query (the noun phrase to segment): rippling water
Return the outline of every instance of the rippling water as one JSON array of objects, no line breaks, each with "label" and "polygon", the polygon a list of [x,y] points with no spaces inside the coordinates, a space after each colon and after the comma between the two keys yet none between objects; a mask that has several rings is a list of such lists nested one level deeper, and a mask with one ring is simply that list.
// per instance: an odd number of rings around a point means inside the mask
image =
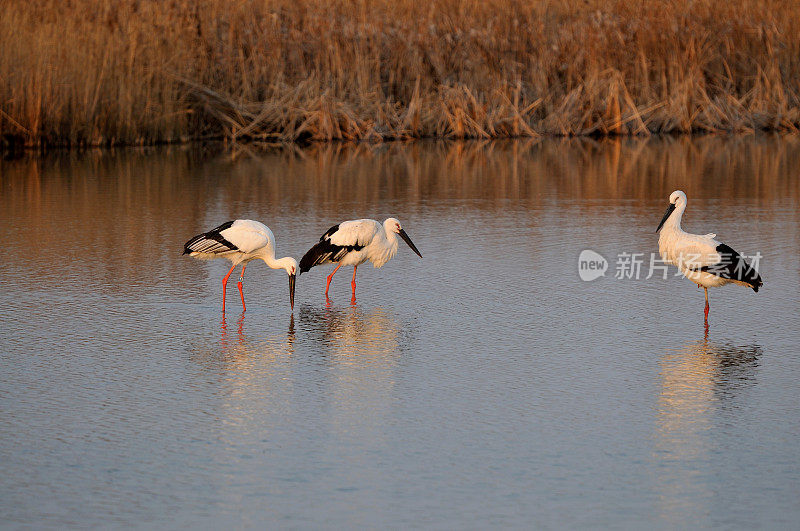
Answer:
[{"label": "rippling water", "polygon": [[[0,266],[0,463],[0,517],[5,525],[97,526],[378,527],[790,527],[800,518],[800,357],[800,266],[800,140],[780,137],[706,138],[691,140],[563,141],[353,146],[332,145],[265,153],[240,146],[226,151],[178,148],[60,155],[0,162],[0,230],[4,251]],[[424,256],[421,260],[406,247],[383,269],[360,268],[357,302],[350,305],[349,270],[335,276],[329,306],[322,295],[329,266],[299,277],[294,317],[290,314],[285,275],[253,263],[244,278],[248,310],[242,315],[235,287],[228,292],[228,314],[222,316],[220,283],[227,263],[196,261],[179,255],[187,238],[234,217],[254,218],[271,226],[281,255],[299,256],[339,219],[398,216]],[[712,233],[744,254],[760,253],[764,289],[757,294],[735,286],[711,290],[710,330],[703,330],[703,293],[683,278],[647,277],[649,254],[657,248],[656,228],[670,192],[679,187],[689,195],[685,229]],[[610,261],[605,277],[583,283],[578,276],[578,254],[590,248]],[[645,253],[640,278],[615,279],[620,253]]]}]

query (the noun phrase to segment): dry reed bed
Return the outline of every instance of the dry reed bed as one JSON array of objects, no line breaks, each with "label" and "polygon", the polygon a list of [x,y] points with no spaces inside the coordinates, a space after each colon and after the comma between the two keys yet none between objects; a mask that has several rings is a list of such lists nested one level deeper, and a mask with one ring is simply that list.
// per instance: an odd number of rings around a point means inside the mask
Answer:
[{"label": "dry reed bed", "polygon": [[796,131],[800,124],[800,4],[793,0],[610,0],[483,0],[418,2],[411,0],[336,0],[329,2],[302,0],[7,0],[0,15],[0,134],[28,145],[80,145],[145,144],[215,136],[273,140],[377,140],[426,137],[479,138],[553,135],[592,135],[774,130]]}]

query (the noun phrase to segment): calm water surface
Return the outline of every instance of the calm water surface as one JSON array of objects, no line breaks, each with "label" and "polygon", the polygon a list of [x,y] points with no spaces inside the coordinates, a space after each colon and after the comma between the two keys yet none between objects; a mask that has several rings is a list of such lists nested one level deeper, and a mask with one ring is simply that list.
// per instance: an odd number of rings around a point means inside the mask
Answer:
[{"label": "calm water surface", "polygon": [[[0,163],[0,341],[0,519],[6,526],[317,527],[657,527],[788,528],[800,519],[800,265],[800,139],[767,137],[709,138],[688,140],[331,146],[279,151],[179,149],[53,155]],[[228,314],[221,315],[221,279],[228,265],[181,257],[182,244],[193,235],[234,217],[263,220],[276,234],[279,256],[300,257],[325,229],[343,218],[397,216],[425,257],[420,260],[406,247],[383,269],[360,268],[357,302],[350,305],[349,269],[334,278],[330,306],[322,296],[328,265],[299,277],[294,317],[289,310],[286,275],[253,263],[244,278],[249,310],[242,315],[235,287],[229,291]],[[712,233],[744,254],[760,253],[764,288],[760,293],[734,286],[712,290],[709,336],[702,327],[703,293],[683,278],[646,277],[668,194],[678,187],[689,195],[685,229]],[[592,248],[610,261],[605,277],[585,283],[578,276],[578,254]],[[639,278],[615,278],[619,253],[644,253]]]}]

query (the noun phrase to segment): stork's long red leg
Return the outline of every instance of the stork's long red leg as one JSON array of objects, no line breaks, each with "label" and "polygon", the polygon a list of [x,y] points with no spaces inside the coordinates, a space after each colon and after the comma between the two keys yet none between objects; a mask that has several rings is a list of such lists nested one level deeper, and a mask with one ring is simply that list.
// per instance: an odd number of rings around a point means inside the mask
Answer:
[{"label": "stork's long red leg", "polygon": [[240,278],[237,285],[239,290],[240,295],[242,302],[243,307],[243,311],[246,311],[246,308],[243,293],[243,277],[246,266],[246,264],[242,266],[242,269],[240,274]]},{"label": "stork's long red leg", "polygon": [[327,299],[329,287],[333,277],[336,271],[341,267],[341,263],[340,262],[328,277],[327,276],[327,281],[325,293]]},{"label": "stork's long red leg", "polygon": [[223,307],[222,309],[224,313],[225,311],[225,307],[226,287],[228,279],[235,268],[236,266],[235,264],[228,273],[223,279],[222,281],[223,289]]},{"label": "stork's long red leg", "polygon": [[704,288],[705,292],[705,307],[704,311],[705,315],[705,319],[707,322],[708,318],[709,310],[708,292],[707,288],[708,287]]},{"label": "stork's long red leg", "polygon": [[356,302],[356,298],[355,294],[356,284],[355,279],[357,266],[354,266],[353,278],[352,279],[351,285],[352,289],[351,304],[355,304]]}]

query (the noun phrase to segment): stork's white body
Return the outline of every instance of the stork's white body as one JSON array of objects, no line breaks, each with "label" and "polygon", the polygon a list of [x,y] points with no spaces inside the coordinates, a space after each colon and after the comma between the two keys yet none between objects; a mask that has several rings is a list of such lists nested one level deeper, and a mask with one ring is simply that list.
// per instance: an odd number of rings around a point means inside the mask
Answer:
[{"label": "stork's white body", "polygon": [[235,249],[217,240],[207,237],[188,248],[190,250],[189,255],[196,258],[208,260],[218,258],[225,258],[231,261],[233,265],[245,264],[255,259],[263,259],[269,266],[269,262],[275,260],[275,239],[271,230],[265,225],[257,221],[243,219],[239,219],[232,222],[231,226],[216,232],[224,239],[234,245]]},{"label": "stork's white body", "polygon": [[396,255],[398,248],[398,240],[397,233],[391,230],[386,230],[383,224],[371,219],[361,219],[342,222],[338,230],[330,236],[330,243],[342,247],[363,245],[363,249],[350,251],[338,262],[344,266],[357,266],[369,261],[376,268],[380,268]]},{"label": "stork's white body", "polygon": [[659,253],[664,261],[676,266],[686,278],[702,287],[717,287],[737,281],[724,278],[699,269],[700,267],[716,264],[721,261],[721,255],[715,250],[721,243],[714,239],[717,235],[712,233],[704,235],[691,234],[683,231],[680,226],[680,213],[676,216],[676,223],[668,225],[666,222],[659,236]]}]

